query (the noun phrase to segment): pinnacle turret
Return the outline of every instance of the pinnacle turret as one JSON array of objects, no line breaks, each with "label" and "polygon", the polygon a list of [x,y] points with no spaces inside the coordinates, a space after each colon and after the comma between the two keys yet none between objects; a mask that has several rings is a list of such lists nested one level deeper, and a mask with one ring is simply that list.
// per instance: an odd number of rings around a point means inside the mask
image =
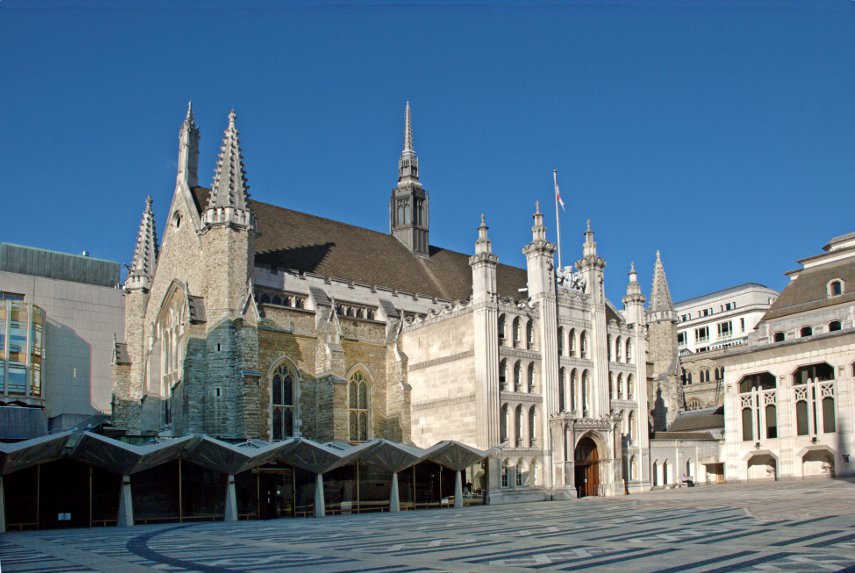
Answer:
[{"label": "pinnacle turret", "polygon": [[586,222],[585,240],[583,246],[583,257],[594,256],[597,254],[596,243],[594,239],[594,232],[591,227],[591,222],[589,217]]},{"label": "pinnacle turret", "polygon": [[398,164],[398,182],[392,193],[390,204],[390,232],[416,255],[429,256],[429,197],[419,181],[418,159],[413,147],[412,113],[409,102],[406,103],[405,114],[403,148]]},{"label": "pinnacle turret", "polygon": [[648,312],[651,321],[659,321],[663,320],[676,321],[676,315],[672,301],[665,271],[661,258],[660,252],[657,249],[653,275],[653,280],[650,297],[650,301]]},{"label": "pinnacle turret", "polygon": [[546,227],[543,223],[543,215],[540,209],[539,199],[536,203],[536,209],[533,215],[534,223],[532,227],[532,242],[542,241],[546,241]]},{"label": "pinnacle turret", "polygon": [[192,105],[192,101],[189,101],[186,115],[179,132],[179,142],[178,179],[179,185],[182,183],[186,184],[188,189],[198,186],[198,164],[200,131],[198,127],[195,123]]},{"label": "pinnacle turret", "polygon": [[478,239],[475,244],[475,252],[476,256],[484,254],[488,255],[492,253],[492,248],[491,241],[488,237],[488,228],[485,221],[485,215],[481,213],[481,222],[478,231]]},{"label": "pinnacle turret", "polygon": [[146,207],[143,213],[140,225],[132,264],[129,268],[129,272],[124,284],[125,291],[129,292],[135,290],[146,292],[150,289],[156,266],[158,248],[155,222],[152,207],[152,198],[148,196],[146,202]]},{"label": "pinnacle turret", "polygon": [[236,114],[233,109],[229,115],[229,122],[224,136],[208,203],[203,215],[203,223],[205,227],[221,224],[247,228],[254,228],[254,219],[249,200],[248,186],[239,138],[239,133],[236,127]]}]

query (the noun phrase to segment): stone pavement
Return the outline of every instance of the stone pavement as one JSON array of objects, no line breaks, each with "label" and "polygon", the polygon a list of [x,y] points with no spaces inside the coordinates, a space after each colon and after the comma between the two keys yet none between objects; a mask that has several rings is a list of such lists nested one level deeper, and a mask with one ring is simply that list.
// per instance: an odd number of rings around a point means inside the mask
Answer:
[{"label": "stone pavement", "polygon": [[253,571],[372,572],[569,570],[662,572],[681,571],[855,571],[855,484],[844,479],[708,486],[665,490],[631,496],[454,509],[249,522],[174,524],[128,528],[85,529],[6,533],[0,537],[0,564],[3,573],[30,571],[195,571],[210,572]]}]

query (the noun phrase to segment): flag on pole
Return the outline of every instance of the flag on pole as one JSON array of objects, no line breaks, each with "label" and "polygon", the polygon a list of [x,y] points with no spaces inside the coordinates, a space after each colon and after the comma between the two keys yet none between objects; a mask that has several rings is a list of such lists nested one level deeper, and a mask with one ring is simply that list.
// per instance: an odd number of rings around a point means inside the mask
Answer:
[{"label": "flag on pole", "polygon": [[566,211],[565,209],[565,205],[560,195],[560,191],[557,182],[557,174],[554,170],[554,176],[555,194],[557,203],[562,207],[562,211]]}]

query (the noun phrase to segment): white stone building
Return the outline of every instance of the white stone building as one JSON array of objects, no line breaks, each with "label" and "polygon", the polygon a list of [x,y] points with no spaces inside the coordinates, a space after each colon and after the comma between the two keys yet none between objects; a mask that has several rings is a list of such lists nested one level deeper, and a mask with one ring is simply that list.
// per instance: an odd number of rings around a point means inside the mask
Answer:
[{"label": "white stone building", "polygon": [[855,448],[855,437],[852,432],[855,413],[853,386],[855,371],[855,232],[832,239],[824,248],[825,252],[799,261],[803,268],[787,273],[791,280],[757,326],[757,330],[746,346],[728,349],[718,359],[725,369],[725,455],[727,480],[744,480],[806,477],[820,475],[852,475],[854,467],[850,458]]}]

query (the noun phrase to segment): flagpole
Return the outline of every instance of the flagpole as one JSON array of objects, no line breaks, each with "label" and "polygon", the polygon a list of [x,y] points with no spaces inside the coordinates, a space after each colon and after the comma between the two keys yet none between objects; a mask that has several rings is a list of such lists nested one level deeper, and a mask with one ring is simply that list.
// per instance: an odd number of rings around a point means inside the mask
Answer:
[{"label": "flagpole", "polygon": [[560,271],[563,269],[562,264],[561,250],[560,227],[559,215],[558,206],[559,208],[558,200],[557,169],[553,169],[554,191],[555,197],[554,197],[556,221],[557,244],[558,254],[558,270]]}]

